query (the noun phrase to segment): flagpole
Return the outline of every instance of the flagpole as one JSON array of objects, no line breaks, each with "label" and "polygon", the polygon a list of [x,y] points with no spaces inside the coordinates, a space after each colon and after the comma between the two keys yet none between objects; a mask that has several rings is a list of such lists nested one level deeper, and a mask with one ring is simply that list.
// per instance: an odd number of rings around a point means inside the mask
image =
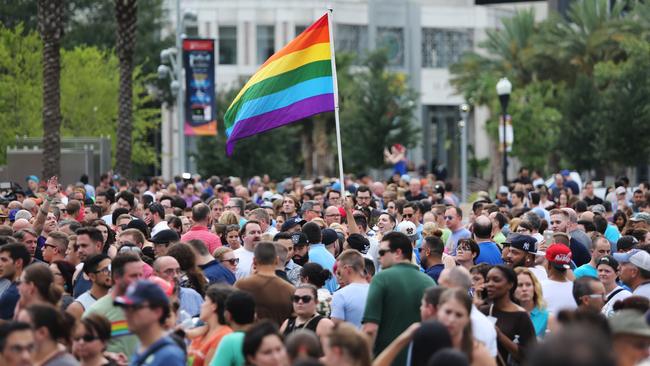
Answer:
[{"label": "flagpole", "polygon": [[336,129],[337,147],[338,154],[339,176],[341,187],[341,197],[345,199],[345,190],[346,190],[344,177],[343,162],[339,116],[339,102],[338,87],[336,67],[335,53],[333,33],[333,8],[328,6],[328,25],[330,45],[331,55],[331,62],[333,82],[334,100],[335,125]]}]

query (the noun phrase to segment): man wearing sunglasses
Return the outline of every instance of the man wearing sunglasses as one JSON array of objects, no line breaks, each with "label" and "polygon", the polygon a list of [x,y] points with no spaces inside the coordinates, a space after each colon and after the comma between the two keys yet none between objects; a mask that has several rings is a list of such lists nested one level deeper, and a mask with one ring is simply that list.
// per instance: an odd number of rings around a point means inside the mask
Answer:
[{"label": "man wearing sunglasses", "polygon": [[456,249],[458,241],[462,239],[467,239],[471,238],[471,234],[462,224],[462,211],[459,207],[451,206],[445,210],[445,215],[444,217],[447,228],[452,232],[447,241],[446,246],[452,256],[456,256]]},{"label": "man wearing sunglasses", "polygon": [[[420,309],[422,295],[427,288],[435,285],[434,279],[421,272],[419,268],[411,263],[413,252],[411,242],[407,236],[398,232],[389,232],[381,239],[379,254],[382,270],[374,276],[369,287],[365,310],[362,320],[363,325],[362,330],[373,340],[374,348],[374,354],[379,354],[396,338],[413,323],[420,321]],[[406,364],[407,349],[405,349],[398,355],[393,364]]]}]

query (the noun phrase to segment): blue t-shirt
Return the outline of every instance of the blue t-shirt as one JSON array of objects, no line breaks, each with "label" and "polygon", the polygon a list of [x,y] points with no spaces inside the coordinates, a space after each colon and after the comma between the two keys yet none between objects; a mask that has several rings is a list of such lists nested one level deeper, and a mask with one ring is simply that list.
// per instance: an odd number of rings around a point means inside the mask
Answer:
[{"label": "blue t-shirt", "polygon": [[[309,249],[308,255],[309,257],[309,261],[311,262],[320,264],[324,269],[327,269],[331,272],[333,272],[333,268],[336,260],[332,254],[325,248],[324,244],[312,244]],[[333,275],[326,283],[325,287],[332,293],[337,289],[338,285],[336,279],[337,278]]]},{"label": "blue t-shirt", "polygon": [[[165,336],[154,342],[144,353],[135,353],[132,357],[129,366],[184,366],[186,363],[186,356],[184,351],[169,337]],[[154,350],[150,354],[149,350]]]},{"label": "blue t-shirt", "polygon": [[369,285],[366,283],[352,283],[344,287],[334,293],[331,303],[331,317],[343,320],[354,325],[358,328],[360,328],[365,308]]},{"label": "blue t-shirt", "polygon": [[598,276],[597,269],[593,267],[590,263],[587,263],[577,268],[574,272],[575,278],[587,277],[591,277],[598,278]]},{"label": "blue t-shirt", "polygon": [[621,235],[616,226],[612,224],[608,224],[606,229],[604,235],[607,238],[611,245],[611,252],[616,254],[617,250],[617,242]]},{"label": "blue t-shirt", "polygon": [[234,273],[233,273],[215,260],[213,260],[204,265],[198,266],[202,269],[205,276],[208,280],[210,284],[220,283],[224,282],[232,286],[236,280]]},{"label": "blue t-shirt", "polygon": [[462,239],[466,239],[471,238],[471,233],[466,228],[462,228],[454,232],[452,231],[451,235],[449,236],[448,241],[446,246],[451,249],[451,255],[454,256],[456,255],[456,252],[458,241]]},{"label": "blue t-shirt", "polygon": [[438,280],[441,273],[444,269],[444,264],[436,264],[426,269],[425,273],[431,277],[438,284]]},{"label": "blue t-shirt", "polygon": [[0,319],[7,320],[12,320],[14,316],[14,312],[15,308],[20,296],[17,283],[12,282],[10,286],[0,295]]},{"label": "blue t-shirt", "polygon": [[493,265],[503,264],[501,253],[496,243],[492,242],[482,242],[478,244],[480,251],[479,255],[475,259],[475,264],[485,263]]}]

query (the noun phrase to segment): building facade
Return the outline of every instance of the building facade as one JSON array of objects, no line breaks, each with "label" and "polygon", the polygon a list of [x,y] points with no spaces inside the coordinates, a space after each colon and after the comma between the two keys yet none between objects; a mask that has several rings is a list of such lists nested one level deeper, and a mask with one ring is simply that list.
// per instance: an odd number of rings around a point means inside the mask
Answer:
[{"label": "building facade", "polygon": [[[517,7],[535,7],[537,18],[545,18],[547,11],[546,2],[533,2],[514,5],[476,6],[472,0],[340,0],[327,2],[314,0],[187,0],[181,2],[182,11],[190,10],[197,18],[188,34],[195,33],[201,37],[216,38],[218,58],[216,74],[218,92],[235,87],[254,73],[267,58],[286,44],[324,13],[330,4],[334,10],[334,41],[337,52],[351,52],[362,55],[370,49],[381,47],[388,50],[392,69],[407,74],[412,88],[419,92],[417,122],[421,127],[422,134],[419,146],[409,152],[409,158],[418,166],[425,164],[430,171],[434,167],[445,167],[450,177],[457,176],[459,171],[460,139],[458,124],[460,117],[458,106],[465,102],[450,84],[449,66],[460,59],[464,51],[479,50],[478,44],[485,38],[486,30],[500,27],[501,18],[512,16]],[[489,157],[491,149],[485,127],[488,111],[480,108],[472,111],[468,127],[468,141],[478,159]],[[166,32],[174,32],[175,0],[168,0],[170,25]]]}]

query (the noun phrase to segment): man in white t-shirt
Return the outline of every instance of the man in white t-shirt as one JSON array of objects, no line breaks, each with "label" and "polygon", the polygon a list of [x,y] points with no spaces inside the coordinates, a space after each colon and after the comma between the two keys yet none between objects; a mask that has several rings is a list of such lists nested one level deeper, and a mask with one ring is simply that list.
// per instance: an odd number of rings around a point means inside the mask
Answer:
[{"label": "man in white t-shirt", "polygon": [[241,230],[241,238],[243,242],[243,246],[234,251],[235,256],[239,259],[239,262],[236,271],[236,278],[239,279],[246,277],[252,273],[252,267],[255,247],[261,239],[262,231],[260,224],[254,220],[250,220],[245,223]]},{"label": "man in white t-shirt", "polygon": [[547,269],[548,279],[541,282],[543,296],[547,304],[547,309],[551,315],[556,316],[559,311],[566,309],[572,310],[578,308],[573,296],[573,283],[567,277],[566,271],[570,268],[571,258],[571,250],[565,244],[552,244],[546,251],[545,256],[547,260],[546,269]]}]

